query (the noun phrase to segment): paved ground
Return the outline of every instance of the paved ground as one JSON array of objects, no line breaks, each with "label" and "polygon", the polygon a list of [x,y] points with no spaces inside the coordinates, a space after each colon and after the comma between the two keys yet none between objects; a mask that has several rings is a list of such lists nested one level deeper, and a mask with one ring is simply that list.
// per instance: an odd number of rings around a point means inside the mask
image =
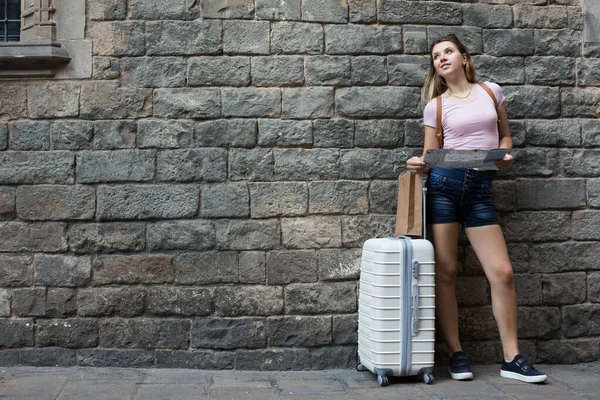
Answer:
[{"label": "paved ground", "polygon": [[39,400],[53,399],[68,400],[76,399],[93,400],[124,399],[130,400],[155,399],[247,400],[296,399],[358,400],[363,399],[389,400],[408,399],[486,399],[568,400],[585,399],[590,400],[600,398],[600,362],[587,364],[569,365],[538,365],[539,369],[545,371],[551,379],[545,384],[526,384],[499,377],[499,365],[474,366],[475,379],[470,382],[453,382],[444,371],[436,371],[435,382],[431,385],[426,385],[418,379],[391,379],[388,387],[380,387],[375,376],[369,372],[358,372],[354,370],[336,370],[301,372],[213,371],[162,369],[77,368],[0,368],[0,399]]}]

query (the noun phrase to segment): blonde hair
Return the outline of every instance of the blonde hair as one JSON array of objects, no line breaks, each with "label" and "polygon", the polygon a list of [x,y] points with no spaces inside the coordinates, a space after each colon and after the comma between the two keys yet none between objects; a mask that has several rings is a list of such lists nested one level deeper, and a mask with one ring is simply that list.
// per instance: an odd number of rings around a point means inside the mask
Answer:
[{"label": "blonde hair", "polygon": [[428,73],[423,87],[421,91],[421,99],[424,105],[425,104],[432,99],[439,96],[445,92],[448,88],[444,79],[438,75],[435,69],[433,60],[432,51],[435,45],[447,41],[453,43],[459,52],[466,57],[466,63],[464,67],[466,79],[469,83],[477,83],[475,68],[473,64],[471,56],[467,49],[454,33],[438,38],[431,46],[429,51],[430,59],[430,63]]}]

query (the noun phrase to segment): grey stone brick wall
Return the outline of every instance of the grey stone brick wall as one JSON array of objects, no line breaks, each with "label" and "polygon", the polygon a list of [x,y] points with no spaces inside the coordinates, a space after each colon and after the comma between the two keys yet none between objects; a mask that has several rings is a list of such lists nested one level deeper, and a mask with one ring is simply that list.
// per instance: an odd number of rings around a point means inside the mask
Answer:
[{"label": "grey stone brick wall", "polygon": [[[393,235],[398,173],[404,172],[406,159],[421,152],[423,127],[419,92],[427,70],[429,45],[440,35],[454,32],[471,48],[480,78],[503,85],[515,146],[516,166],[494,182],[495,198],[515,270],[521,350],[536,362],[571,363],[600,360],[600,33],[596,24],[600,10],[595,0],[482,0],[460,1],[376,0],[172,0],[87,0],[87,18],[73,22],[91,48],[92,60],[73,60],[87,75],[30,80],[15,78],[0,81],[0,365],[58,365],[275,370],[290,369],[352,368],[356,361],[358,282],[361,246],[367,238]],[[502,353],[490,305],[490,292],[481,267],[466,240],[460,240],[458,296],[462,338],[473,362],[497,363]]]}]

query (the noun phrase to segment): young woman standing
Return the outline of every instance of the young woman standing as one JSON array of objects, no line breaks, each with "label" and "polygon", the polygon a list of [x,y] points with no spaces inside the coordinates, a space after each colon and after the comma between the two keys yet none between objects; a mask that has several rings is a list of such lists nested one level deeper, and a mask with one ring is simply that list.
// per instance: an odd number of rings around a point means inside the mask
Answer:
[{"label": "young woman standing", "polygon": [[[463,227],[467,237],[479,260],[490,283],[493,315],[497,323],[504,354],[504,360],[501,367],[501,376],[533,383],[546,381],[547,376],[534,368],[519,352],[517,340],[517,315],[513,273],[504,237],[499,225],[491,194],[491,188],[494,172],[469,169],[451,169],[431,168],[428,178],[427,216],[435,251],[436,273],[436,317],[451,355],[449,368],[451,377],[458,380],[466,380],[474,378],[467,359],[460,344],[458,330],[458,310],[455,292],[457,276],[457,260],[459,228]],[[437,135],[437,107],[441,96],[441,116],[443,135],[443,148],[460,150],[501,148],[512,149],[512,141],[508,127],[506,109],[501,88],[494,83],[478,84],[470,53],[455,35],[448,35],[437,40],[430,49],[430,68],[422,93],[423,100],[428,102],[424,111],[425,134],[423,155],[430,149],[440,148]],[[428,167],[420,156],[407,160],[407,168],[414,173],[423,173]],[[508,153],[497,165],[500,170],[507,170],[512,164],[515,158]]]}]

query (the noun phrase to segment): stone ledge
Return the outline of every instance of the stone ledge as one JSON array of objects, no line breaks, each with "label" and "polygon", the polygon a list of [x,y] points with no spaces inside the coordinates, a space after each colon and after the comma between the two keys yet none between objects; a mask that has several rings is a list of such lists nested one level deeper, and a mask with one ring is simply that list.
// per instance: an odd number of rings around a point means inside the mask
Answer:
[{"label": "stone ledge", "polygon": [[54,76],[55,72],[55,68],[70,61],[71,57],[67,49],[58,42],[49,41],[12,42],[0,43],[0,78],[5,77],[22,77],[45,76]]}]

